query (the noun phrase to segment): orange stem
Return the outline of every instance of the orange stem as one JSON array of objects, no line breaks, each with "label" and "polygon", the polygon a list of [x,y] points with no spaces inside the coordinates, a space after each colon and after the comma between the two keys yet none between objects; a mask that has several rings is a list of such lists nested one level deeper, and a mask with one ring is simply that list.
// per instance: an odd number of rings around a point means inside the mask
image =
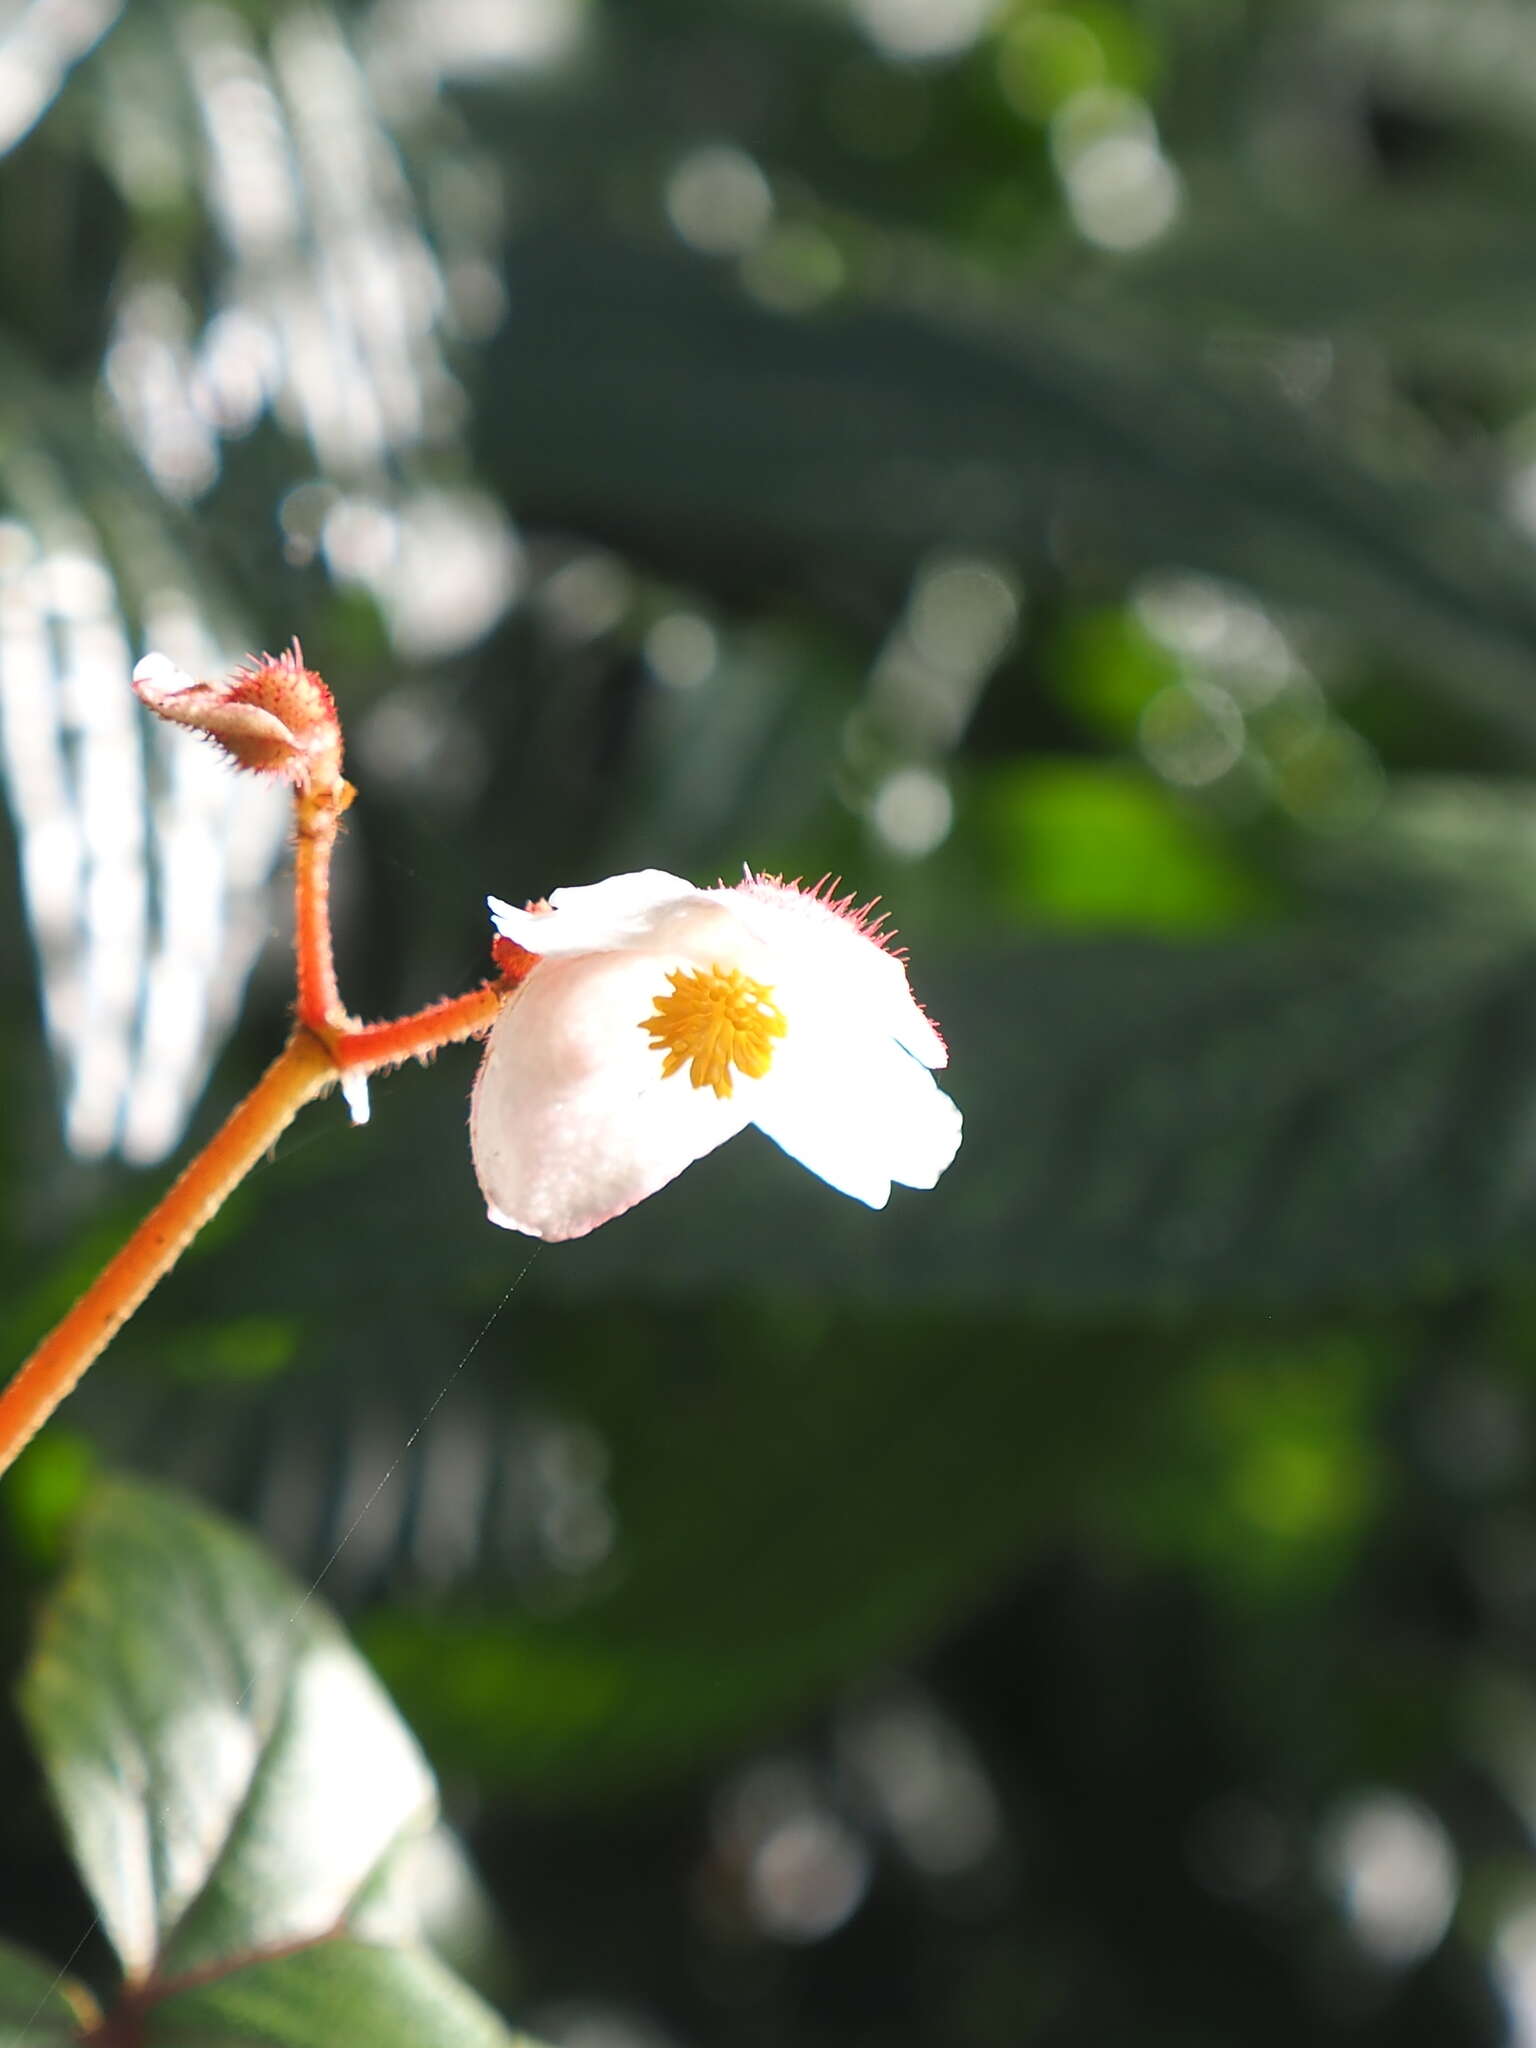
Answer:
[{"label": "orange stem", "polygon": [[336,1081],[336,1068],[325,1045],[300,1025],[258,1083],[105,1268],[0,1392],[0,1472],[4,1471],[71,1390],[114,1335],[304,1105]]},{"label": "orange stem", "polygon": [[310,671],[299,672],[297,642],[289,663],[266,664],[290,695],[301,680],[319,690],[320,706],[306,705],[313,731],[305,772],[295,791],[295,940],[297,983],[295,1028],[278,1059],[108,1265],[0,1392],[0,1474],[5,1471],[117,1332],[303,1105],[347,1073],[369,1073],[487,1031],[512,987],[530,970],[535,956],[505,940],[492,945],[500,979],[387,1024],[359,1025],[342,1005],[336,978],[329,909],[330,864],[342,815],[355,795],[341,774],[341,735],[329,694]]},{"label": "orange stem", "polygon": [[371,1072],[399,1064],[410,1057],[425,1058],[443,1045],[478,1036],[489,1029],[509,993],[506,981],[489,981],[462,995],[442,1000],[408,1016],[386,1022],[349,1028],[339,1033],[334,1042],[334,1058],[341,1071]]},{"label": "orange stem", "polygon": [[329,905],[330,862],[340,822],[335,809],[301,795],[296,801],[297,829],[295,852],[295,942],[297,981],[296,1013],[300,1024],[324,1039],[349,1021],[340,997],[335,968]]}]

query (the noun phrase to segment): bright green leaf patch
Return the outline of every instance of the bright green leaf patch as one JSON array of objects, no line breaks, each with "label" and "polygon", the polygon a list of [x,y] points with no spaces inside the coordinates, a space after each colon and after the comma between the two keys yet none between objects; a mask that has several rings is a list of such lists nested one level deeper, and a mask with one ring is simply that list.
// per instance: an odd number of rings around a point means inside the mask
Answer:
[{"label": "bright green leaf patch", "polygon": [[89,1441],[63,1424],[36,1438],[26,1448],[9,1477],[4,1492],[4,1506],[21,1549],[40,1564],[56,1564],[68,1529],[78,1514],[95,1468],[95,1456]]},{"label": "bright green leaf patch", "polygon": [[1383,1480],[1376,1432],[1378,1404],[1394,1381],[1396,1349],[1384,1336],[1341,1330],[1225,1338],[1202,1348],[1174,1383],[1174,1396],[1154,1417],[1155,1436],[1121,1446],[1130,1468],[1111,1475],[1099,1512],[1103,1524],[1134,1556],[1178,1560],[1229,1599],[1301,1602],[1343,1577],[1379,1510]]},{"label": "bright green leaf patch", "polygon": [[1071,614],[1051,638],[1046,665],[1054,694],[1094,732],[1113,742],[1131,743],[1144,710],[1159,691],[1180,681],[1183,672],[1177,659],[1148,635],[1129,606],[1087,609]]},{"label": "bright green leaf patch", "polygon": [[1012,907],[1022,914],[1078,926],[1150,930],[1173,934],[1211,932],[1247,921],[1270,905],[1271,893],[1230,847],[1151,778],[1131,765],[1060,760],[1038,763],[997,774],[980,799],[983,829],[990,833]]}]

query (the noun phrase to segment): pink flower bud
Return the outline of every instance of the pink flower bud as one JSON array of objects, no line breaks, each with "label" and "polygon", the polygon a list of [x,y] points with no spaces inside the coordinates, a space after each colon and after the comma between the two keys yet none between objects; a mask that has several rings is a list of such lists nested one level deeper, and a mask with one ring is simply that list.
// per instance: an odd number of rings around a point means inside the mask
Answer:
[{"label": "pink flower bud", "polygon": [[133,686],[141,701],[159,717],[190,728],[215,742],[237,766],[259,773],[282,776],[300,789],[340,782],[342,747],[340,726],[331,693],[318,674],[304,667],[298,640],[280,656],[252,657],[246,666],[218,683],[195,682],[161,654],[149,654],[134,669]]}]

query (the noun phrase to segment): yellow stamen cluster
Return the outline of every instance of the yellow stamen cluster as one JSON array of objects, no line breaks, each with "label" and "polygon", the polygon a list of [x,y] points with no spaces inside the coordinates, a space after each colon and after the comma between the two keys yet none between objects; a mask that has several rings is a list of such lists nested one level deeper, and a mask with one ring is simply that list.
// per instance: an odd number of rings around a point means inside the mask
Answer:
[{"label": "yellow stamen cluster", "polygon": [[669,972],[667,978],[673,993],[656,998],[653,1013],[640,1024],[650,1035],[651,1049],[665,1053],[662,1070],[665,1079],[687,1065],[694,1088],[710,1087],[722,1099],[734,1092],[733,1069],[755,1079],[765,1076],[772,1062],[774,1039],[786,1035],[786,1019],[771,1000],[772,990],[739,970],[716,965],[707,970]]}]

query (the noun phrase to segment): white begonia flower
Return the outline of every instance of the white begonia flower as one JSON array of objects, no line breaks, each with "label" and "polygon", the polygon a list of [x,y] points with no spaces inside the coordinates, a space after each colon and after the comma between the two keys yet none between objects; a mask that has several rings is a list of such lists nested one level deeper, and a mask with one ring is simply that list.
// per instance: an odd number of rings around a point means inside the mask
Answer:
[{"label": "white begonia flower", "polygon": [[497,1019],[475,1085],[470,1126],[475,1169],[493,1223],[547,1240],[575,1239],[636,1204],[750,1123],[834,1187],[876,1208],[886,1204],[892,1183],[932,1188],[959,1148],[962,1116],[929,1074],[948,1060],[944,1042],[911,995],[904,965],[847,899],[749,874],[740,885],[702,890],[659,870],[553,892],[548,908],[528,912],[488,898],[498,932],[539,957]]}]

